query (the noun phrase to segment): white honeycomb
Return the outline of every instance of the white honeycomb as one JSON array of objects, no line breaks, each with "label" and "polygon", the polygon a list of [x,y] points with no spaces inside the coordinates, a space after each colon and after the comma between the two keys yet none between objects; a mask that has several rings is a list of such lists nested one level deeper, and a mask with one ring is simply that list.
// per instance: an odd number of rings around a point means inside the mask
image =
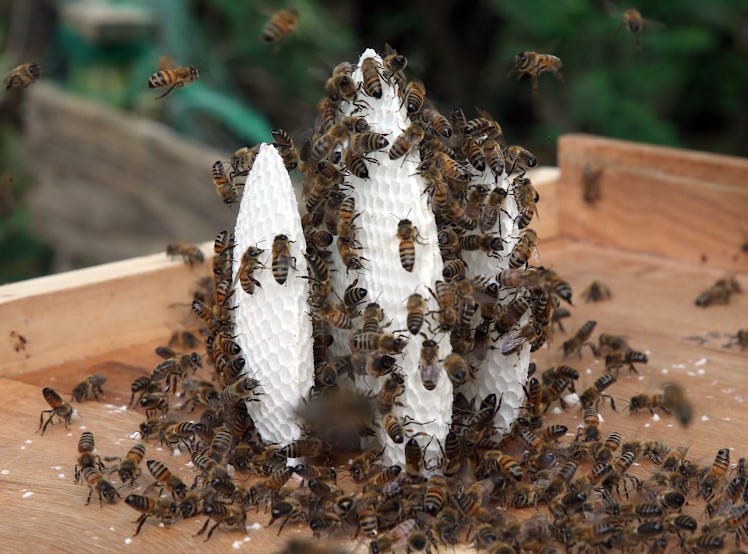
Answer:
[{"label": "white honeycomb", "polygon": [[[260,260],[267,268],[255,270],[255,275],[263,286],[257,287],[253,295],[246,294],[238,283],[234,294],[238,301],[235,317],[237,340],[243,351],[247,362],[247,373],[261,382],[263,395],[258,397],[260,401],[248,401],[248,409],[265,441],[286,444],[300,437],[301,431],[297,423],[296,408],[313,383],[312,330],[307,308],[308,285],[306,280],[298,277],[307,275],[304,253],[306,246],[293,186],[280,156],[272,145],[263,144],[247,179],[235,226],[234,276],[246,247],[257,245],[266,250]],[[289,236],[291,255],[295,258],[296,270],[291,268],[285,284],[279,285],[272,276],[271,250],[274,238],[278,233]]]}]

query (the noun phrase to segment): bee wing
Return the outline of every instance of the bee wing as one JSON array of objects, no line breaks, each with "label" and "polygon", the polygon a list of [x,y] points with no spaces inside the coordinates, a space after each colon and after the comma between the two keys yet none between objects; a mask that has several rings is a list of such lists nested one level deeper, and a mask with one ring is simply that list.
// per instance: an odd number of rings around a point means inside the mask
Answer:
[{"label": "bee wing", "polygon": [[441,367],[437,359],[436,359],[431,362],[425,362],[421,359],[419,362],[419,372],[423,383],[433,383],[434,387],[438,381],[439,376],[441,372]]},{"label": "bee wing", "polygon": [[498,341],[499,343],[498,347],[503,355],[507,355],[520,346],[525,343],[528,339],[521,334],[520,329],[516,329],[501,336]]}]

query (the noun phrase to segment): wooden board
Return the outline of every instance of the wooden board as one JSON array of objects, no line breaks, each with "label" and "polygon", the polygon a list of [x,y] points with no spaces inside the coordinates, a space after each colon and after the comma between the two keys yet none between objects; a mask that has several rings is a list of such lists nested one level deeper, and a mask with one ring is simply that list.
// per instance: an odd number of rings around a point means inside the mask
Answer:
[{"label": "wooden board", "polygon": [[[599,331],[626,334],[634,346],[650,353],[650,364],[640,367],[641,377],[624,374],[610,390],[622,409],[632,394],[653,391],[670,379],[685,385],[697,411],[693,425],[685,431],[664,414],[658,422],[646,414],[613,413],[609,408],[603,409],[602,433],[618,430],[627,438],[660,438],[675,446],[685,444],[696,461],[708,464],[718,447],[734,447],[733,460],[748,454],[744,446],[748,438],[748,381],[743,377],[748,366],[748,353],[720,347],[721,339],[702,347],[682,338],[712,330],[728,334],[744,324],[748,306],[748,295],[737,295],[731,305],[702,309],[693,305],[693,298],[720,274],[707,268],[636,254],[628,254],[557,239],[542,247],[542,261],[558,269],[579,293],[594,277],[609,283],[615,297],[609,303],[585,304],[576,299],[573,317],[566,322],[567,335],[589,318],[597,319]],[[84,428],[94,432],[99,453],[111,456],[123,454],[133,442],[128,436],[144,417],[139,411],[120,409],[129,402],[129,382],[147,372],[159,361],[152,349],[163,340],[157,338],[142,344],[0,380],[7,401],[0,405],[0,440],[4,446],[0,458],[0,522],[14,521],[14,532],[6,535],[4,549],[21,550],[32,540],[37,547],[56,547],[65,550],[103,548],[124,549],[135,528],[132,522],[137,514],[122,502],[101,508],[94,502],[86,507],[87,488],[71,484],[78,436]],[[95,371],[108,376],[106,401],[79,404],[69,432],[60,425],[51,426],[43,437],[35,433],[39,412],[47,407],[39,389],[47,385],[67,394],[84,376]],[[223,549],[235,544],[241,551],[277,551],[288,537],[312,535],[304,526],[292,526],[278,539],[275,528],[265,529],[270,515],[261,511],[248,514],[248,524],[258,523],[262,529],[250,529],[247,543],[240,533],[219,531],[211,540],[211,547]],[[192,537],[204,520],[179,521],[171,529],[159,529],[149,523],[130,545],[134,548],[178,551],[199,545],[201,540]],[[174,457],[149,445],[149,457],[156,456],[189,482],[194,474],[185,455]],[[603,370],[586,349],[583,359],[568,361],[582,372],[580,387],[588,386]],[[563,335],[548,349],[541,349],[536,357],[540,369],[561,361],[559,348]],[[574,429],[580,418],[578,409],[549,417]],[[741,274],[738,278],[748,284],[748,276]]]},{"label": "wooden board", "polygon": [[[582,135],[566,135],[559,140],[559,164],[563,177],[559,193],[560,234],[614,247],[701,263],[702,258],[710,265],[735,270],[748,270],[748,253],[741,251],[741,246],[748,237],[748,159],[668,148]],[[591,206],[582,199],[584,169],[587,164],[594,171],[601,171],[597,184],[600,188],[600,200]]]}]

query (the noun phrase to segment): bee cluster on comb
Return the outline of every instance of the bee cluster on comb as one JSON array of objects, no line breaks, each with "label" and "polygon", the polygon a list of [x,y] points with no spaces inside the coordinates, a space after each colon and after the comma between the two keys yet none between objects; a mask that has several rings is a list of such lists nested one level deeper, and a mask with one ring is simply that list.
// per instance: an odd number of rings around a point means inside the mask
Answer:
[{"label": "bee cluster on comb", "polygon": [[[76,474],[102,502],[115,503],[120,493],[105,476],[117,472],[123,486],[136,487],[143,459],[154,482],[123,497],[138,514],[136,536],[149,518],[168,524],[204,515],[198,534],[210,539],[218,528],[246,530],[248,511],[265,506],[278,530],[303,521],[316,537],[365,537],[369,552],[434,551],[464,543],[492,553],[620,550],[666,552],[678,545],[685,551],[708,552],[722,550],[730,535],[743,541],[748,519],[745,461],[731,474],[729,449],[720,449],[711,465],[700,465],[664,442],[602,434],[600,408],[616,404],[609,392],[622,368],[649,361],[622,337],[600,333],[597,345],[589,342],[597,322],[590,320],[562,345],[565,358],[590,346],[596,357],[605,357],[606,372],[576,397],[577,369],[563,364],[537,373],[529,355],[547,343],[571,301],[572,289],[552,268],[530,265],[539,237],[530,227],[539,197],[525,171],[538,163],[524,147],[506,145],[500,126],[485,112],[470,120],[457,108],[446,118],[429,104],[423,83],[405,79],[406,58],[389,48],[383,58],[367,49],[358,64],[340,63],[327,82],[313,135],[297,150],[288,133],[273,130],[274,144],[240,148],[228,162],[213,165],[214,184],[223,203],[240,203],[235,232],[221,231],[214,242],[213,271],[191,303],[202,329],[178,332],[157,353],[165,359],[150,374],[133,381],[131,402],[147,412],[139,436],[188,452],[196,475],[191,486],[159,460],[147,459],[145,444],[135,444],[117,465],[107,468],[95,453],[92,432],[80,436]],[[659,411],[687,424],[692,412],[682,390],[670,387],[660,393],[632,396],[628,411]],[[576,401],[582,421],[576,433],[546,417],[549,409],[567,409]],[[44,389],[51,415],[69,422],[72,408]],[[339,548],[291,540],[283,552],[337,552]],[[682,509],[695,497],[706,503],[707,520],[700,524]],[[303,177],[303,212],[299,210],[288,172],[298,168]],[[197,252],[180,243],[168,252],[199,264]],[[648,464],[646,479],[633,469]],[[195,352],[204,335],[206,354]]]}]

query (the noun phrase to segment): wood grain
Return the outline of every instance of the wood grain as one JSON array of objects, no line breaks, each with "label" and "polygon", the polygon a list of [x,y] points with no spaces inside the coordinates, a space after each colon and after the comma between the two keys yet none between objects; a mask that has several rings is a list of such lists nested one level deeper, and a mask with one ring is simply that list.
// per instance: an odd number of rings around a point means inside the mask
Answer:
[{"label": "wood grain", "polygon": [[[748,159],[647,145],[583,135],[566,135],[559,140],[559,164],[562,174],[559,196],[560,231],[563,235],[614,247],[697,262],[706,259],[706,264],[730,270],[747,270],[748,255],[740,247],[748,237]],[[599,178],[600,200],[592,206],[582,199],[584,166],[588,164],[592,170],[602,170]]]},{"label": "wood grain", "polygon": [[[748,383],[743,376],[748,365],[748,353],[722,347],[722,338],[702,347],[682,337],[708,332],[731,333],[747,323],[748,295],[736,295],[731,305],[702,309],[692,305],[696,294],[720,273],[706,267],[634,253],[623,253],[557,239],[541,247],[542,262],[554,266],[573,285],[576,295],[572,318],[566,322],[567,334],[557,337],[551,347],[541,349],[535,358],[541,370],[562,361],[559,346],[564,339],[587,319],[598,320],[597,330],[627,335],[633,347],[648,351],[651,363],[640,366],[640,377],[623,372],[610,391],[620,405],[618,414],[604,407],[601,432],[621,431],[625,438],[659,438],[674,446],[688,445],[690,454],[698,463],[709,464],[718,447],[733,447],[733,460],[748,454],[744,449],[748,436]],[[2,548],[19,551],[32,541],[36,548],[55,547],[65,550],[102,548],[126,549],[125,541],[134,531],[136,514],[122,502],[112,506],[85,505],[87,487],[71,484],[78,436],[84,427],[95,434],[98,451],[104,455],[122,455],[134,441],[127,438],[144,416],[139,411],[118,409],[129,401],[129,382],[148,371],[159,361],[152,349],[168,337],[168,333],[155,333],[148,342],[0,380],[7,401],[0,405],[0,440],[4,446],[0,453],[0,522],[14,521],[14,530]],[[47,385],[67,394],[84,376],[95,371],[108,376],[106,401],[79,404],[69,432],[60,425],[51,426],[43,438],[35,434],[40,410],[47,408],[39,389]],[[640,392],[652,393],[669,380],[684,384],[697,412],[691,427],[683,430],[666,414],[657,422],[647,414],[628,414],[625,409],[629,397]],[[149,522],[129,546],[133,548],[175,552],[201,546],[202,539],[192,537],[204,520],[197,518],[161,530]],[[238,542],[238,549],[253,552],[276,552],[288,537],[312,535],[304,525],[291,525],[279,539],[274,528],[265,528],[271,517],[262,510],[248,514],[248,524],[259,523],[262,529],[249,529],[249,542]],[[580,291],[594,278],[608,282],[614,295],[610,302],[584,304],[578,298]],[[586,348],[582,358],[566,360],[583,373],[578,388],[588,387],[603,369]],[[185,455],[173,457],[149,444],[148,457],[157,457],[189,482],[194,474]],[[209,544],[223,550],[245,538],[238,532],[218,531]],[[581,418],[577,409],[548,416],[549,422],[565,423],[573,432]],[[737,278],[746,285],[748,276],[741,274]],[[35,493],[24,499],[25,492]]]}]

